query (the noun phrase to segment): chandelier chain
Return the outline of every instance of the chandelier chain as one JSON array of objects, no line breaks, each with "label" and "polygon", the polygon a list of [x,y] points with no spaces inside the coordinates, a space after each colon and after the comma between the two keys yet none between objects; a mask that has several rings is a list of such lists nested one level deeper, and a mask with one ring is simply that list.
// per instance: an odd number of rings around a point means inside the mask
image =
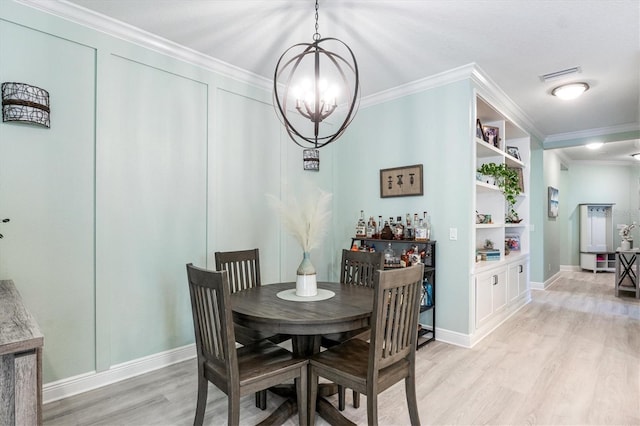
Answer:
[{"label": "chandelier chain", "polygon": [[318,17],[319,16],[318,11],[319,9],[318,0],[316,0],[315,5],[315,33],[313,36],[313,40],[316,41],[320,40],[322,38],[321,37],[318,31],[319,30]]}]

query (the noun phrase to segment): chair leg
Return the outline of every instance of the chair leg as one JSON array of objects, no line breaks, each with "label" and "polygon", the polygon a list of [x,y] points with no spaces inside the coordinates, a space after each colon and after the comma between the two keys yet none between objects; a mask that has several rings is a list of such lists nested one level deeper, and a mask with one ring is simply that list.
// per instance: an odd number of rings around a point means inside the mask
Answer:
[{"label": "chair leg", "polygon": [[266,404],[267,392],[266,390],[262,390],[255,393],[255,405],[256,407],[261,409],[262,410],[266,410]]},{"label": "chair leg", "polygon": [[340,385],[338,385],[338,407],[339,411],[344,411],[345,407],[346,392],[344,386]]},{"label": "chair leg", "polygon": [[199,376],[198,381],[198,390],[196,410],[194,421],[194,426],[201,426],[203,423],[206,406],[208,390],[208,382],[203,376]]},{"label": "chair leg", "polygon": [[229,394],[228,397],[228,425],[239,425],[240,411],[240,400],[239,395],[235,395]]},{"label": "chair leg", "polygon": [[367,420],[369,426],[378,426],[377,401],[377,392],[371,392],[371,394],[367,396]]},{"label": "chair leg", "polygon": [[308,386],[309,386],[307,374],[308,366],[306,365],[301,368],[300,378],[295,379],[296,392],[298,409],[299,425],[302,426],[307,426],[308,424],[307,412],[308,402],[307,398]]},{"label": "chair leg", "polygon": [[420,425],[419,415],[418,411],[416,394],[415,375],[411,375],[405,379],[405,389],[409,413],[410,417],[411,425],[418,426]]},{"label": "chair leg", "polygon": [[316,403],[318,395],[318,388],[319,378],[312,366],[309,366],[308,385],[308,411],[309,415],[308,424],[310,426],[315,426],[315,419]]},{"label": "chair leg", "polygon": [[356,409],[360,407],[360,395],[357,391],[353,390],[353,405]]}]

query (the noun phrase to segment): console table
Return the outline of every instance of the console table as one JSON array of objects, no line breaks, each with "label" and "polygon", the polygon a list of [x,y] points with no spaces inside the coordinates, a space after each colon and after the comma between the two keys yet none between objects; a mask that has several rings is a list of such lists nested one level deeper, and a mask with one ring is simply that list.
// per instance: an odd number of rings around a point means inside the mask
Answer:
[{"label": "console table", "polygon": [[20,425],[42,425],[42,351],[44,338],[35,320],[24,305],[21,297],[12,280],[0,280],[0,424],[9,426]]},{"label": "console table", "polygon": [[631,250],[617,250],[616,255],[615,282],[615,295],[618,296],[620,291],[625,291],[634,292],[636,298],[640,298],[640,294],[639,277],[640,271],[639,267],[640,263],[640,253],[638,249]]}]

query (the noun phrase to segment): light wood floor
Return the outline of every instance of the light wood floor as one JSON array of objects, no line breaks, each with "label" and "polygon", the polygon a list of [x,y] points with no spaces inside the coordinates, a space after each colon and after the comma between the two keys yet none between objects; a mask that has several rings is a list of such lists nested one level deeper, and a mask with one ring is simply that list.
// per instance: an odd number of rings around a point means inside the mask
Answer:
[{"label": "light wood floor", "polygon": [[[640,425],[640,301],[631,297],[615,298],[612,273],[564,272],[562,278],[545,291],[533,291],[532,302],[471,350],[434,341],[418,351],[418,402],[422,424],[565,425]],[[192,425],[196,396],[195,361],[187,361],[152,373],[46,405],[44,409],[44,425]],[[403,384],[397,384],[379,396],[379,424],[384,425],[407,425],[409,420]],[[221,425],[226,423],[226,397],[211,384],[205,424]],[[255,408],[253,396],[244,397],[241,409],[241,424],[254,424],[263,419],[282,399],[269,393],[267,412]],[[349,396],[345,415],[358,424],[366,424],[366,402],[363,397],[361,408],[354,410]],[[294,426],[298,422],[293,417],[285,424]],[[316,424],[326,424],[321,418]]]}]

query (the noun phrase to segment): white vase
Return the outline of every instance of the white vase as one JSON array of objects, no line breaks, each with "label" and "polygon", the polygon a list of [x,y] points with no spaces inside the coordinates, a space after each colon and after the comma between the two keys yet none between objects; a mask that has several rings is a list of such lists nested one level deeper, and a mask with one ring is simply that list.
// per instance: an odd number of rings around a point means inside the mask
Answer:
[{"label": "white vase", "polygon": [[622,251],[629,250],[631,249],[631,245],[630,241],[629,241],[625,239],[624,238],[621,242],[621,244],[620,248]]},{"label": "white vase", "polygon": [[297,270],[296,289],[296,295],[302,297],[309,297],[317,295],[317,284],[315,267],[313,265],[310,260],[310,256],[309,252],[303,252],[303,259]]}]

